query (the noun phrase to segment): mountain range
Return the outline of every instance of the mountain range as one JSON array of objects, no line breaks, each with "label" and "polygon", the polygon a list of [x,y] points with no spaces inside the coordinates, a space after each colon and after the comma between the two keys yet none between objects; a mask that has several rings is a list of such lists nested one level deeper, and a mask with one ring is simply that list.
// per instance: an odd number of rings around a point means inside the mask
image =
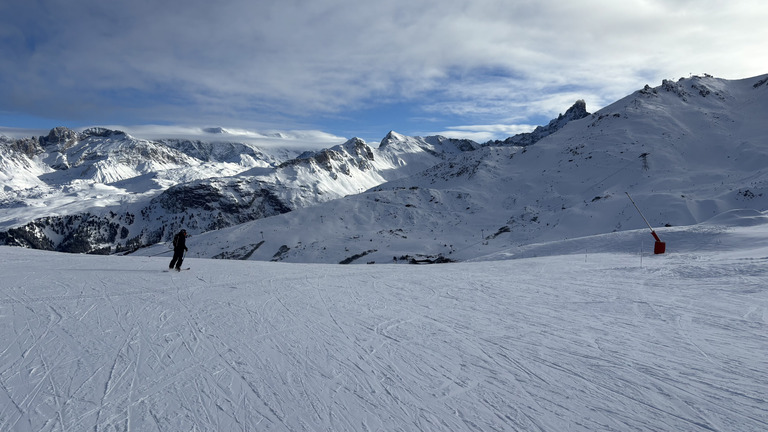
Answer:
[{"label": "mountain range", "polygon": [[[137,139],[123,132],[95,127],[81,132],[55,127],[47,136],[22,139],[0,138],[0,244],[70,252],[157,255],[168,252],[167,242],[182,226],[193,235],[188,241],[191,257],[330,263],[438,262],[532,255],[546,242],[573,238],[572,251],[580,251],[578,237],[640,229],[646,225],[625,194],[629,192],[660,235],[679,226],[695,225],[733,210],[764,211],[767,207],[768,127],[768,75],[740,80],[724,80],[707,75],[684,78],[639,90],[590,115],[581,100],[548,124],[504,140],[480,143],[437,136],[411,137],[390,132],[375,148],[358,137],[325,150],[300,153],[291,149],[260,148],[243,142]],[[617,234],[616,249],[645,247]]]}]

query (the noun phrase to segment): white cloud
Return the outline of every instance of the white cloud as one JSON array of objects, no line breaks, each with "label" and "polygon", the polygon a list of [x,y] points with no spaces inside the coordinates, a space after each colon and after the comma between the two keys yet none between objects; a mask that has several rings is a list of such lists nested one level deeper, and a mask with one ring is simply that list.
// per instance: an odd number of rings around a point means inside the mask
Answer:
[{"label": "white cloud", "polygon": [[[260,131],[232,128],[221,128],[215,127],[209,128],[191,127],[175,125],[142,125],[130,126],[114,125],[100,125],[107,129],[123,131],[134,137],[148,140],[171,139],[178,139],[197,140],[209,142],[241,142],[250,143],[261,147],[288,148],[307,150],[327,148],[345,142],[346,138],[315,130],[270,130]],[[0,126],[0,135],[12,138],[25,138],[41,136],[47,136],[50,130],[46,129],[16,128]],[[75,128],[81,132],[90,127]]]},{"label": "white cloud", "polygon": [[157,125],[117,126],[104,126],[114,130],[121,130],[135,137],[149,140],[166,139],[183,139],[213,142],[247,142],[263,147],[295,148],[307,150],[325,148],[345,142],[346,138],[333,135],[322,131],[312,130],[270,130],[260,131],[235,128],[226,128],[216,127],[204,128],[196,127]]},{"label": "white cloud", "polygon": [[230,0],[219,2],[192,0],[109,2],[90,0],[67,2],[11,0],[0,7],[0,39],[4,54],[0,60],[0,109],[29,111],[41,116],[91,118],[117,113],[144,122],[198,123],[291,124],[335,112],[374,106],[381,102],[406,101],[432,114],[442,112],[482,123],[524,121],[531,115],[561,112],[577,99],[585,99],[594,110],[647,84],[703,71],[723,78],[741,78],[766,73],[764,41],[768,38],[768,9],[762,0],[725,1],[705,0],[690,1],[634,0],[607,2],[602,0],[517,2],[502,0],[443,0],[368,2],[353,0]]},{"label": "white cloud", "polygon": [[47,135],[50,131],[48,130],[32,128],[20,128],[0,126],[0,136],[3,136],[11,138],[25,138],[41,136]]},{"label": "white cloud", "polygon": [[423,133],[419,135],[439,135],[451,138],[465,139],[469,139],[479,143],[483,143],[497,139],[503,139],[521,133],[531,132],[537,126],[518,124],[520,125],[502,124],[492,124],[488,125],[479,125],[453,126],[443,131]]}]

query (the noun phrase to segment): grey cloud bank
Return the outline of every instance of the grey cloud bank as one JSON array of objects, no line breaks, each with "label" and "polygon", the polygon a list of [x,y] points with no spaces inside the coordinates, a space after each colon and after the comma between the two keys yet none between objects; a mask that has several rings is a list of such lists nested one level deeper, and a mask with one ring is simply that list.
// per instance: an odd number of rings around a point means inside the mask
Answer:
[{"label": "grey cloud bank", "polygon": [[0,5],[0,68],[0,111],[57,119],[128,124],[217,124],[243,128],[324,129],[323,120],[388,103],[407,103],[431,117],[443,118],[442,129],[475,124],[509,125],[531,124],[531,115],[555,116],[579,98],[594,110],[648,83],[701,72],[734,79],[765,73],[768,8],[763,1],[646,1],[516,2],[487,0],[362,2],[345,0],[301,1],[129,1],[105,2],[90,0],[71,2],[11,0]]}]

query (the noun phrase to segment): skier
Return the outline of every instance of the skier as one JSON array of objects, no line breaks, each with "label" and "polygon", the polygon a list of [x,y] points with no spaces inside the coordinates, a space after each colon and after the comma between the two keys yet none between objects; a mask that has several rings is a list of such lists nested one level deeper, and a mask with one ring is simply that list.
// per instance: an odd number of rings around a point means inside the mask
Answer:
[{"label": "skier", "polygon": [[187,235],[186,230],[182,229],[179,233],[175,235],[173,239],[174,251],[173,259],[171,261],[169,265],[169,270],[175,267],[176,271],[181,271],[181,267],[183,260],[185,251],[189,251],[185,244]]}]

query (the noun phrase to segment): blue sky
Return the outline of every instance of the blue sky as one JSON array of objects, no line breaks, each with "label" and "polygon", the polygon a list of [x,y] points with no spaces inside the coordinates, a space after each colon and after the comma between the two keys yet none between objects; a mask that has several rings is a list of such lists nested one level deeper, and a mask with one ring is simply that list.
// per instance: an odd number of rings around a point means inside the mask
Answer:
[{"label": "blue sky", "polygon": [[62,125],[77,128],[99,125],[119,127],[146,138],[216,126],[254,132],[292,131],[324,141],[359,136],[370,142],[382,139],[390,129],[408,135],[442,134],[481,141],[503,138],[545,123],[582,98],[592,112],[648,84],[658,86],[661,80],[706,73],[733,80],[768,73],[768,5],[764,0],[714,1],[710,0],[542,1],[464,0],[219,0],[130,0],[4,0],[0,6],[0,132],[12,134]]}]

